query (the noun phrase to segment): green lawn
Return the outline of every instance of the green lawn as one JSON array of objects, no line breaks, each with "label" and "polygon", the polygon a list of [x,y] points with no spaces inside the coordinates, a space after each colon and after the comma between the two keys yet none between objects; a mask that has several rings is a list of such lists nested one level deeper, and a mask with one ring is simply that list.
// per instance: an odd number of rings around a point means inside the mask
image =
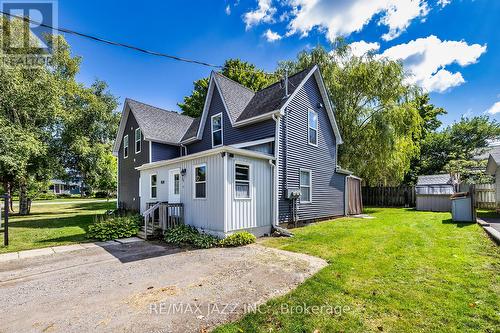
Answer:
[{"label": "green lawn", "polygon": [[[329,265],[289,294],[270,301],[256,313],[249,314],[237,322],[220,327],[214,332],[374,332],[500,332],[500,251],[477,224],[457,224],[452,222],[449,213],[418,212],[404,209],[367,209],[376,219],[360,219],[346,218],[295,229],[295,238],[276,238],[265,241],[265,245],[291,251],[306,253],[327,259]],[[312,312],[311,306],[324,306],[322,314],[291,313],[292,306],[304,305]],[[332,314],[329,306],[336,307],[337,314]]]},{"label": "green lawn", "polygon": [[116,202],[110,201],[111,202],[101,201],[103,202],[85,203],[69,203],[38,205],[33,205],[30,216],[22,217],[13,215],[9,221],[9,241],[10,245],[7,247],[3,246],[3,233],[0,233],[0,253],[10,252],[61,245],[65,245],[88,241],[85,237],[88,225],[91,224],[95,215],[104,213],[107,209],[114,209],[116,206]]}]

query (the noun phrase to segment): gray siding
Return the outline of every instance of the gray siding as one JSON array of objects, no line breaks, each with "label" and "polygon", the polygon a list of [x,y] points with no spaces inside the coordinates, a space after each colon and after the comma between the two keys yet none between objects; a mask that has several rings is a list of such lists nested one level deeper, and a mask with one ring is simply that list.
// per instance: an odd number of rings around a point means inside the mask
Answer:
[{"label": "gray siding", "polygon": [[[336,140],[327,112],[323,106],[320,110],[317,106],[319,101],[323,103],[319,89],[314,77],[311,77],[290,103],[284,116],[281,120],[280,131],[279,192],[279,216],[280,222],[286,222],[291,218],[290,201],[286,199],[287,188],[299,189],[299,173],[301,168],[312,170],[312,203],[299,203],[298,212],[299,220],[319,219],[334,216],[344,215],[344,204],[345,176],[335,172],[336,166]],[[318,113],[319,128],[318,133],[318,147],[308,145],[308,107]]]},{"label": "gray siding", "polygon": [[[135,168],[149,162],[149,142],[142,139],[142,145],[141,152],[135,155],[135,129],[139,127],[137,122],[131,111],[127,120],[123,137],[121,138],[120,149],[118,155],[118,201],[119,207],[129,210],[138,211],[140,203],[139,194],[139,171],[135,170]],[[128,158],[124,158],[123,149],[123,139],[125,135],[129,135],[129,151]]]},{"label": "gray siding", "polygon": [[211,117],[221,112],[223,116],[223,145],[230,145],[243,142],[252,141],[275,136],[275,121],[271,119],[243,127],[236,128],[231,126],[231,123],[226,111],[221,97],[217,89],[214,89],[210,106],[203,132],[202,140],[194,143],[187,146],[188,154],[191,154],[210,149],[212,148],[211,131]]},{"label": "gray siding", "polygon": [[178,146],[169,145],[152,142],[151,145],[152,150],[151,157],[151,162],[154,162],[163,160],[167,160],[179,157],[180,155],[180,147]]}]

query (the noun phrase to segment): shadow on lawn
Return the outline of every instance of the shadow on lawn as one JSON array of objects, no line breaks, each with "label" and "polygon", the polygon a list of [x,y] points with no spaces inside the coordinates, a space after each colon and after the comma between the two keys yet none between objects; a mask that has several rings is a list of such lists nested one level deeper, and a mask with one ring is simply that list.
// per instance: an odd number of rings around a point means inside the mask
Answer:
[{"label": "shadow on lawn", "polygon": [[453,224],[457,226],[455,227],[461,228],[471,226],[475,224],[474,222],[460,222],[454,221],[450,218],[442,221],[443,224]]},{"label": "shadow on lawn", "polygon": [[86,229],[88,225],[92,223],[94,219],[95,214],[90,214],[88,215],[77,215],[69,217],[36,219],[24,220],[18,221],[20,220],[13,221],[12,224],[9,224],[9,227],[14,229],[17,228],[54,228],[73,227],[78,226]]}]

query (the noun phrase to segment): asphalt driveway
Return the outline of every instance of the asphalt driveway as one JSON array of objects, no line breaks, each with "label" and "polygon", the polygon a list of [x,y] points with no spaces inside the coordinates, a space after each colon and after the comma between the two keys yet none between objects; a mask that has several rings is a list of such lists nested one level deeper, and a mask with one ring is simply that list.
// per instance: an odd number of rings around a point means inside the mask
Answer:
[{"label": "asphalt driveway", "polygon": [[0,268],[0,332],[199,332],[240,316],[246,311],[254,311],[256,304],[260,304],[270,298],[286,293],[326,265],[326,261],[317,258],[254,245],[230,249],[217,249],[186,251],[145,242],[119,244],[102,247],[98,246],[74,252],[3,262]]}]

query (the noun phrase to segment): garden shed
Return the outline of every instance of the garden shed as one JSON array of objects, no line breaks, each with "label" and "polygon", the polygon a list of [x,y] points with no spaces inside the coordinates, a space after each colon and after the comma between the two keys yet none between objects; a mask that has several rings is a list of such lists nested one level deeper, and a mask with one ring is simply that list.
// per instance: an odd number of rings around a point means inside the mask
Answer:
[{"label": "garden shed", "polygon": [[419,176],[416,187],[416,210],[423,211],[446,212],[451,211],[451,200],[450,196],[456,192],[457,181],[450,174],[440,174],[438,175],[429,175]]}]

